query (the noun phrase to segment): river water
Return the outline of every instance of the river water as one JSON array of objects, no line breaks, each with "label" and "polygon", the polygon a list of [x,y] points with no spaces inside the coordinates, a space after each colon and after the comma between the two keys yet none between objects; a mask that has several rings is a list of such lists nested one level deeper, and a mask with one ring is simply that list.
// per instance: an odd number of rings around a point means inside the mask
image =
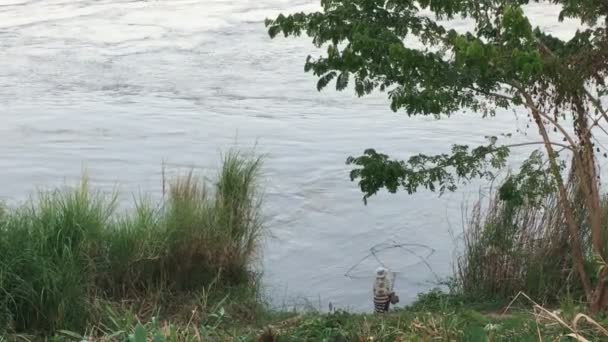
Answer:
[{"label": "river water", "polygon": [[[395,249],[385,255],[384,263],[399,271],[396,287],[404,303],[411,301],[417,293],[435,286],[436,278],[450,275],[459,233],[462,229],[461,205],[475,198],[479,183],[440,198],[433,193],[378,195],[365,207],[355,183],[349,182],[345,157],[358,154],[370,146],[401,158],[416,153],[445,153],[452,143],[483,144],[485,135],[514,133],[509,142],[531,141],[534,132],[526,130],[525,116],[507,111],[487,120],[468,113],[441,120],[391,113],[384,93],[358,99],[352,92],[316,91],[314,77],[303,72],[304,58],[310,53],[318,55],[308,38],[269,40],[262,20],[282,12],[317,10],[319,0],[168,0],[144,1],[94,0],[0,0],[0,198],[10,202],[22,200],[36,188],[56,186],[76,181],[85,167],[94,185],[103,189],[119,188],[126,202],[134,191],[161,194],[161,165],[164,161],[171,170],[199,169],[210,177],[214,175],[221,153],[234,146],[266,155],[262,182],[265,193],[265,211],[271,236],[266,240],[261,258],[266,292],[276,306],[311,305],[324,310],[328,304],[360,311],[370,309],[371,275],[377,264],[369,258],[354,270],[355,280],[343,275],[369,253],[369,247],[391,240],[398,243],[426,245],[436,251],[424,264],[414,255],[428,252],[423,248]],[[557,26],[555,8],[536,6],[527,9],[537,24],[561,36],[571,35],[576,25]],[[513,158],[515,163],[528,153],[523,149]],[[455,22],[456,27],[467,28],[468,22]]]}]

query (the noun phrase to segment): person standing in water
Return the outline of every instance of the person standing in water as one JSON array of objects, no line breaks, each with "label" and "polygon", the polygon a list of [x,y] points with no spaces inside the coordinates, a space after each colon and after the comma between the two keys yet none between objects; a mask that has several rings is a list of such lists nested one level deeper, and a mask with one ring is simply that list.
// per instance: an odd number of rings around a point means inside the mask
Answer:
[{"label": "person standing in water", "polygon": [[374,303],[375,313],[384,313],[388,312],[391,302],[395,304],[398,300],[393,290],[393,283],[389,277],[389,270],[383,267],[380,267],[376,269],[375,279],[373,289],[373,299]]}]

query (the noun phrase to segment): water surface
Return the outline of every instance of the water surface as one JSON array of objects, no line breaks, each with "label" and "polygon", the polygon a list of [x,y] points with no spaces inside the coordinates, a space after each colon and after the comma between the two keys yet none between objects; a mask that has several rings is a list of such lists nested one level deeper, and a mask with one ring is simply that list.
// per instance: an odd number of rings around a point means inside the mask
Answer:
[{"label": "water surface", "polygon": [[[345,272],[367,254],[370,247],[388,240],[426,245],[437,250],[427,262],[438,276],[450,275],[455,243],[449,227],[457,234],[461,231],[461,203],[474,197],[479,184],[441,198],[424,192],[414,195],[379,195],[365,207],[355,184],[349,182],[345,159],[371,146],[397,156],[446,152],[452,143],[483,144],[485,135],[515,133],[511,141],[529,141],[534,134],[526,129],[525,117],[506,111],[491,119],[480,119],[478,115],[466,114],[439,121],[423,117],[412,118],[390,112],[384,93],[358,99],[352,92],[316,91],[314,78],[302,71],[306,54],[318,55],[307,38],[269,40],[263,25],[263,18],[285,12],[316,10],[319,0],[161,0],[157,1],[77,0],[0,1],[0,199],[22,200],[37,187],[49,187],[76,181],[86,166],[95,186],[110,190],[117,186],[128,201],[132,192],[147,192],[158,196],[161,191],[161,165],[163,161],[173,170],[198,168],[211,177],[215,174],[221,152],[235,146],[266,154],[263,185],[266,195],[265,211],[273,237],[266,241],[262,260],[267,291],[277,305],[307,302],[325,309],[327,303],[358,310],[370,309],[371,278],[353,279],[344,277]],[[418,292],[432,287],[436,277],[413,254],[395,249],[385,262],[402,272],[396,282],[403,302],[411,301]],[[528,9],[540,25],[563,37],[572,34],[574,24],[561,31],[549,14],[556,14],[555,9],[537,6]],[[359,267],[357,275],[372,273],[376,264],[370,260]],[[458,28],[467,28],[467,21],[456,22]],[[528,152],[524,150],[515,156],[518,161]]]}]

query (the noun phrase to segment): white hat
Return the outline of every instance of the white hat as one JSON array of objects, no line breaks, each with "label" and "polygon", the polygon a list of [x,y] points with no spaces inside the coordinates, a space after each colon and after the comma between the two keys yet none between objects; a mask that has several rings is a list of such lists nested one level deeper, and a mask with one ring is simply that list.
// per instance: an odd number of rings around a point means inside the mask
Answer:
[{"label": "white hat", "polygon": [[376,274],[376,278],[385,278],[387,274],[387,269],[383,267],[378,267],[375,272]]}]

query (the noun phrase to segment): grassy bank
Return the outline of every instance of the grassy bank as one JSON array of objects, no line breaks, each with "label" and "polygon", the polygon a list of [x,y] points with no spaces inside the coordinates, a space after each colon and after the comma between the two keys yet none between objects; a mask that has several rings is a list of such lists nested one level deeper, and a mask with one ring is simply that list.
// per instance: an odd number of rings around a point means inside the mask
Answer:
[{"label": "grassy bank", "polygon": [[[202,321],[191,320],[173,321],[153,320],[141,323],[132,315],[116,320],[123,323],[97,339],[106,340],[144,342],[152,340],[172,342],[183,341],[255,341],[268,342],[291,341],[329,342],[354,341],[531,341],[596,341],[608,339],[608,334],[602,327],[608,326],[608,320],[590,320],[579,314],[578,307],[565,306],[559,310],[549,311],[528,301],[522,296],[522,300],[512,304],[507,311],[473,309],[474,305],[462,302],[460,297],[433,292],[422,296],[413,306],[384,315],[356,314],[340,311],[329,313],[268,313],[255,323],[247,323],[235,318],[229,311],[219,310]],[[82,341],[91,337],[73,332],[63,331],[54,336],[53,341]]]},{"label": "grassy bank", "polygon": [[145,199],[136,201],[133,211],[126,213],[117,212],[115,194],[105,194],[91,189],[85,179],[77,187],[39,193],[26,203],[16,207],[3,207],[0,216],[0,332],[9,333],[33,332],[46,334],[62,329],[85,331],[95,325],[104,334],[103,325],[112,325],[112,312],[133,313],[142,320],[157,315],[168,317],[197,309],[203,316],[213,304],[237,300],[242,303],[251,303],[251,312],[258,303],[257,279],[250,267],[255,255],[263,228],[260,220],[259,203],[256,187],[259,160],[246,158],[231,152],[224,159],[215,184],[205,184],[191,173],[168,183],[163,201],[159,205]]}]

